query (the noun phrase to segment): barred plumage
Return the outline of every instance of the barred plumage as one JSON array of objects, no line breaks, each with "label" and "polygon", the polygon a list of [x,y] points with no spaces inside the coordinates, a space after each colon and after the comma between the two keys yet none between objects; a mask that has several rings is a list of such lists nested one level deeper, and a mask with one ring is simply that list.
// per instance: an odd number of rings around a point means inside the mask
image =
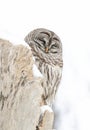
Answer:
[{"label": "barred plumage", "polygon": [[28,43],[32,50],[33,55],[35,58],[35,62],[38,68],[43,75],[44,77],[44,81],[42,82],[42,86],[44,89],[44,98],[47,104],[50,105],[52,104],[56,94],[61,78],[62,72],[63,63],[62,56],[62,44],[58,36],[53,32],[46,29],[39,28],[41,29],[37,29],[31,32],[25,37],[25,41]]}]

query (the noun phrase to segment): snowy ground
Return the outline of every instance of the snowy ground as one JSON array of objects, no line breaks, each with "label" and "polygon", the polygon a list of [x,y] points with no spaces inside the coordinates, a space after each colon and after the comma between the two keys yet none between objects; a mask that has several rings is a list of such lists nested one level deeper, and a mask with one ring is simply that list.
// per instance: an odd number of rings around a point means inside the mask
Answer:
[{"label": "snowy ground", "polygon": [[90,75],[90,21],[90,7],[89,0],[74,0],[76,1],[68,0],[46,0],[44,1],[40,0],[34,1],[36,0],[22,0],[24,1],[18,0],[10,0],[4,1],[6,0],[0,0],[0,38],[4,38],[16,44],[22,44],[26,45],[24,41],[23,40],[26,35],[32,30],[39,27],[43,27],[52,30],[58,34],[61,38],[61,39],[63,46],[63,54],[64,64],[62,80],[56,99],[55,103],[58,120],[57,125],[56,123],[57,129],[58,130],[90,130]]}]

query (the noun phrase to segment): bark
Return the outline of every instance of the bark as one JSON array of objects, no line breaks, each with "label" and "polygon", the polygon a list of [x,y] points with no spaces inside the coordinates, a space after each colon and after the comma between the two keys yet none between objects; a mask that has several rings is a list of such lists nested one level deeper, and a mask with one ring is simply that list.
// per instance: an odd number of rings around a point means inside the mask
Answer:
[{"label": "bark", "polygon": [[31,50],[26,47],[22,45],[19,45],[15,46],[8,41],[1,39],[0,40],[0,130],[38,130],[52,130],[53,126],[54,114],[53,112],[45,111],[45,112],[42,118],[42,120],[40,123],[39,121],[41,113],[41,109],[39,108],[42,106],[43,98],[42,100],[43,90],[41,86],[41,80],[42,80],[39,76],[38,78],[34,77],[32,69],[33,67],[33,60]]}]

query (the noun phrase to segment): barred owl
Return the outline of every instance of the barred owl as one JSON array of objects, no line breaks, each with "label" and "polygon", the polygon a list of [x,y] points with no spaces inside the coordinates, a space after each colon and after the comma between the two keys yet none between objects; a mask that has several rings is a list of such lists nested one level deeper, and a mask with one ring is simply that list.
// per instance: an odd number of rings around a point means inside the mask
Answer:
[{"label": "barred owl", "polygon": [[42,86],[44,89],[44,96],[43,96],[46,103],[46,104],[51,105],[53,103],[59,84],[61,79],[62,73],[63,62],[62,57],[62,44],[59,37],[53,32],[46,29],[41,28],[39,29],[34,30],[28,34],[25,38],[25,42],[27,42],[31,48],[33,56],[35,57],[35,63],[38,68],[42,74],[44,78],[43,83],[42,81]]}]

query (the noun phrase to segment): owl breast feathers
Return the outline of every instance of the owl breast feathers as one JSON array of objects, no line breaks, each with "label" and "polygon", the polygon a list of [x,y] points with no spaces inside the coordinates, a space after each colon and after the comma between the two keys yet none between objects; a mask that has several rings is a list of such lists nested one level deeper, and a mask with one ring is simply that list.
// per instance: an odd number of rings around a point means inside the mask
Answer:
[{"label": "owl breast feathers", "polygon": [[61,80],[62,72],[63,63],[62,56],[62,44],[60,38],[53,32],[46,29],[43,29],[42,28],[34,30],[28,34],[25,38],[25,40],[29,45],[31,47],[32,53],[35,58],[35,63],[42,74],[44,78],[43,83],[42,81],[42,86],[44,89],[44,97],[43,95],[46,104],[51,105],[53,102],[59,85]]}]

